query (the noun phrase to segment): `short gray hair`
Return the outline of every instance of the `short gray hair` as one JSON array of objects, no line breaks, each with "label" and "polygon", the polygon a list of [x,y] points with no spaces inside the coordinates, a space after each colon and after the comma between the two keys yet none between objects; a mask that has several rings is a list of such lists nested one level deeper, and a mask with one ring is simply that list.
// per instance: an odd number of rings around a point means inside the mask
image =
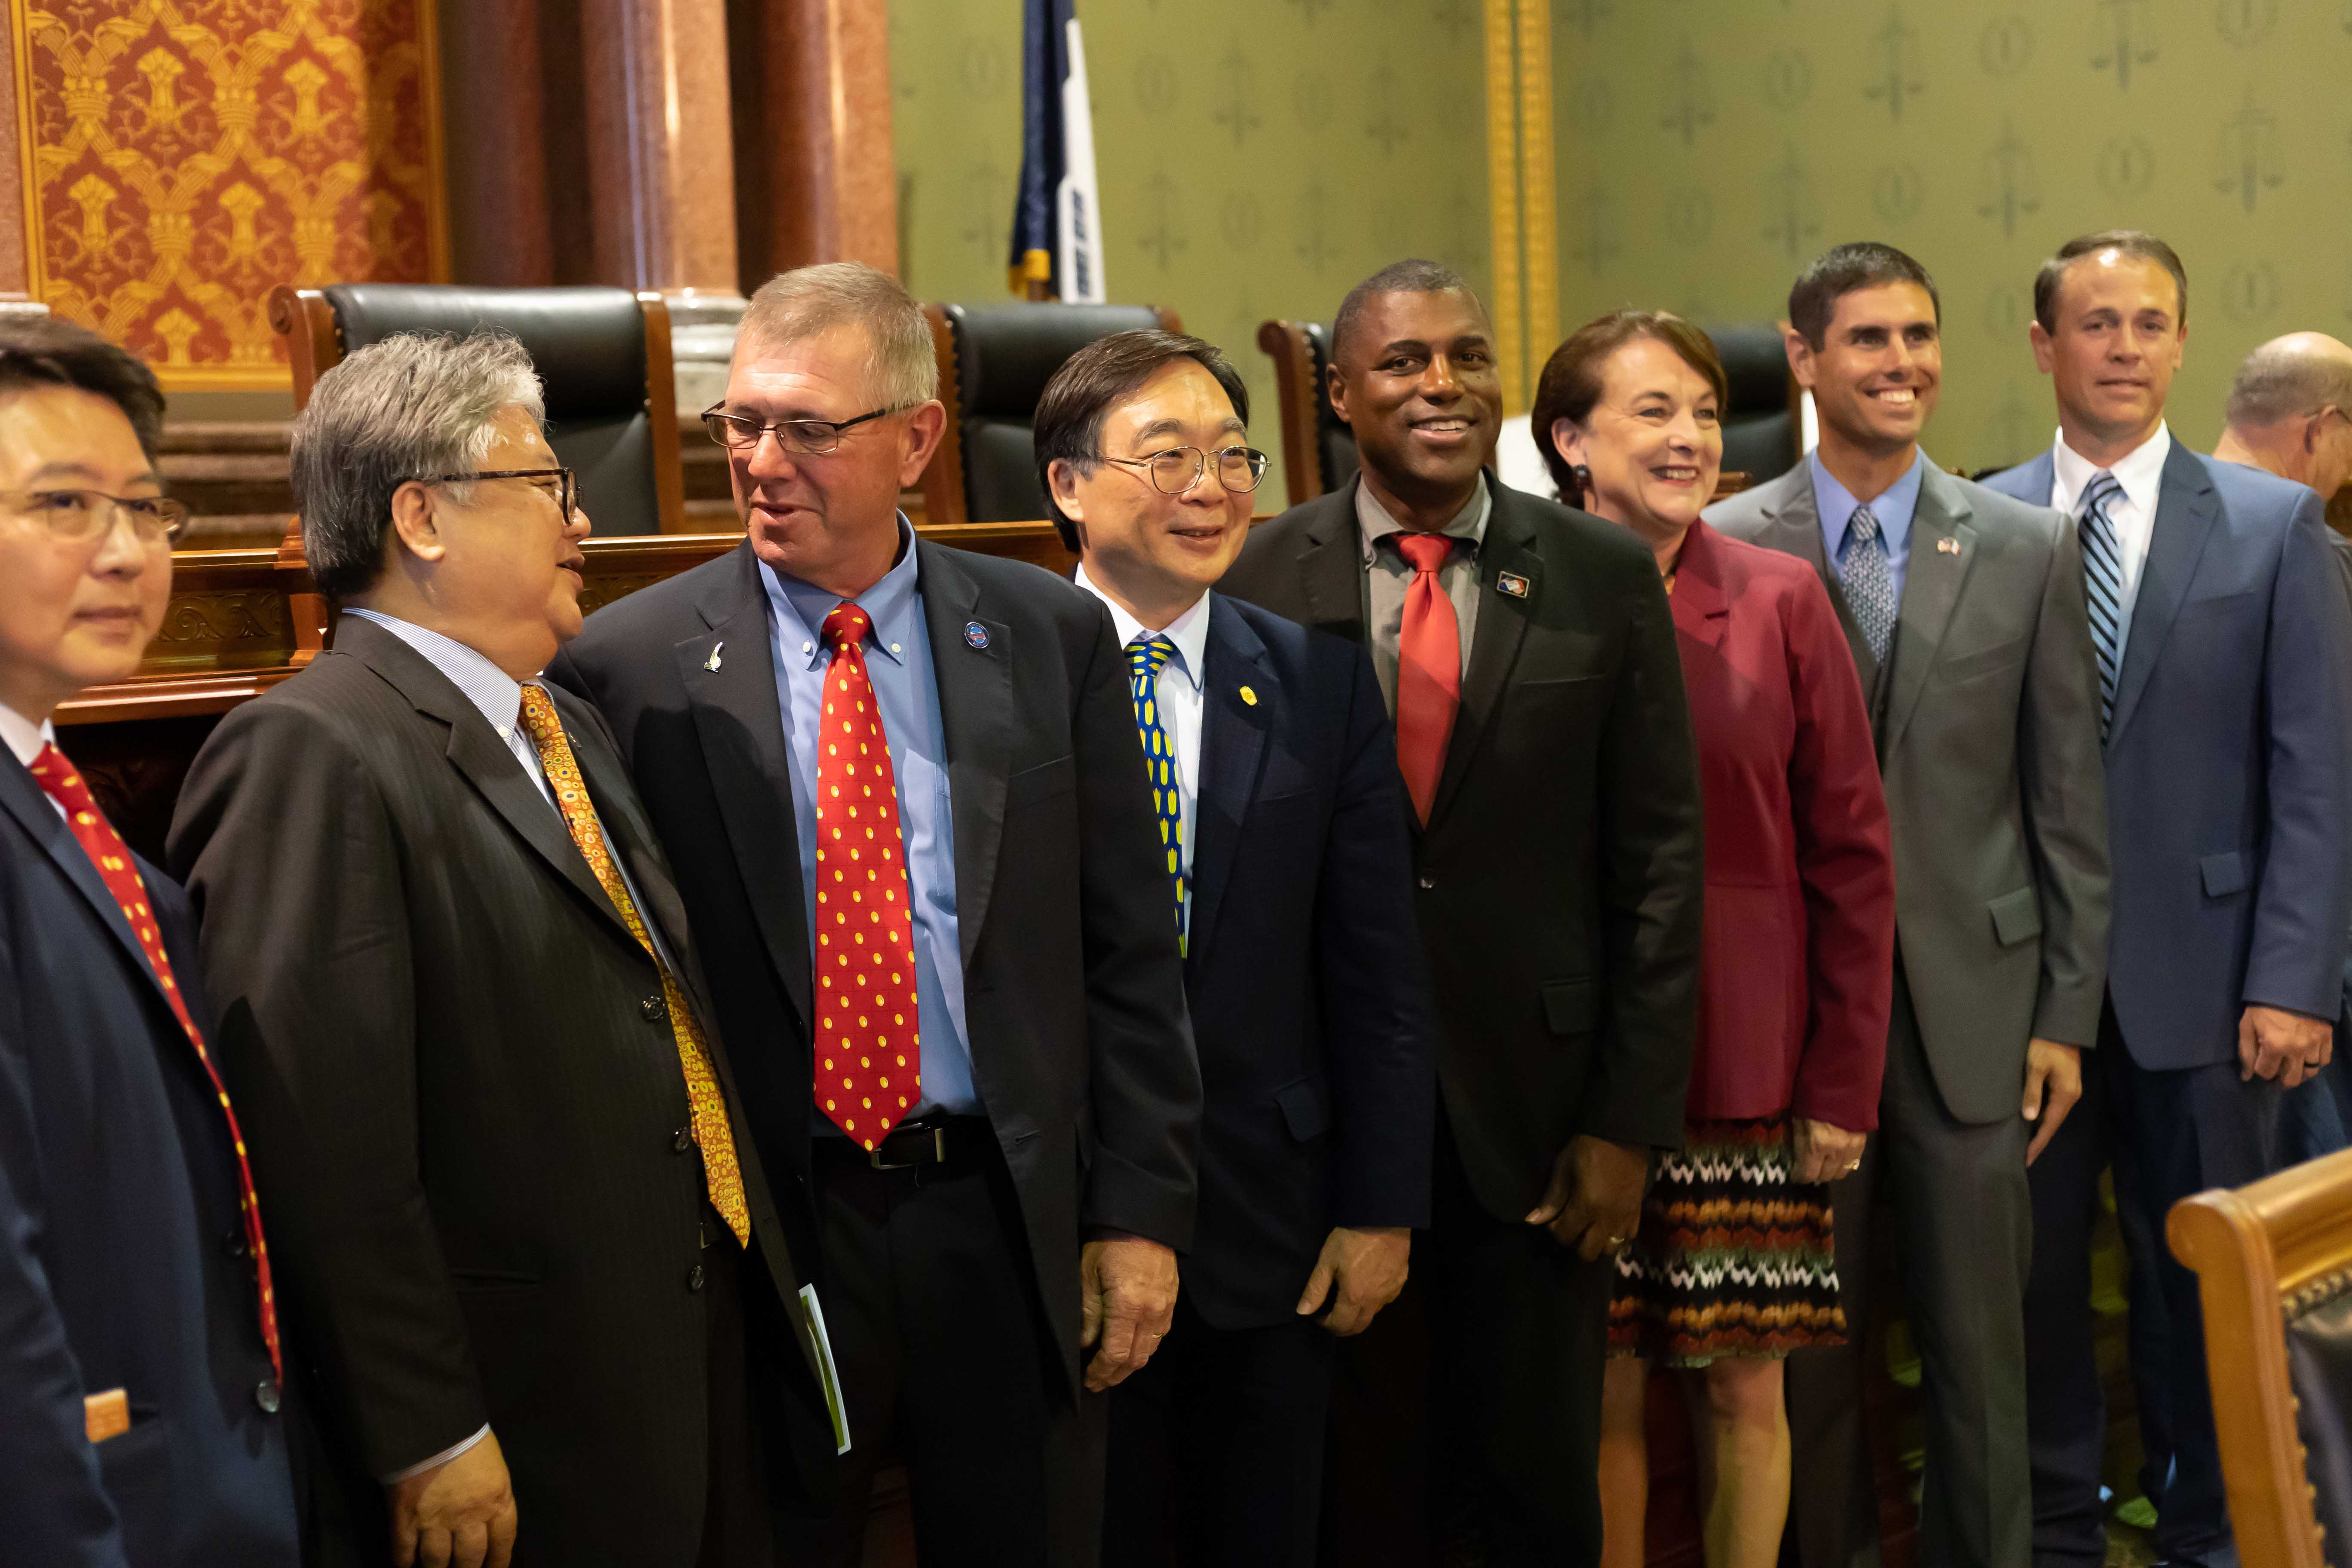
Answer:
[{"label": "short gray hair", "polygon": [[2262,344],[2247,356],[2237,371],[2227,400],[2226,423],[2242,428],[2260,428],[2335,406],[2352,417],[2352,358],[2340,352],[2331,353],[2312,341],[2314,334],[2295,334]]},{"label": "short gray hair", "polygon": [[[393,496],[402,484],[416,479],[479,470],[494,436],[493,422],[507,409],[519,406],[543,424],[544,396],[529,354],[516,340],[503,333],[481,332],[471,335],[400,334],[358,350],[319,377],[309,403],[291,427],[291,481],[301,516],[305,552],[312,577],[323,593],[346,596],[370,588],[382,571]],[[456,485],[446,492],[461,505],[470,501],[471,485]]]},{"label": "short gray hair", "polygon": [[737,352],[740,356],[747,345],[778,346],[800,342],[845,323],[863,327],[870,342],[869,382],[883,406],[894,410],[911,407],[939,396],[939,375],[929,323],[921,308],[897,279],[877,268],[858,262],[833,262],[801,268],[777,275],[760,287],[751,297],[739,331]]}]

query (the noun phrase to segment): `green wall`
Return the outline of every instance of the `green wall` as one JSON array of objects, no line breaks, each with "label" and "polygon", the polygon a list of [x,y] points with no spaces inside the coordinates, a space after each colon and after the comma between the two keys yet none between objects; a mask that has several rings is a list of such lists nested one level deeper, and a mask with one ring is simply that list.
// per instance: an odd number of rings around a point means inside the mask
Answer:
[{"label": "green wall", "polygon": [[1929,0],[1554,0],[1562,328],[1623,303],[1670,307],[1704,321],[1778,320],[1797,266],[1833,243],[1874,237],[1916,254],[1939,280],[1945,314],[1945,393],[1926,442],[1938,462],[1973,468],[2022,458],[2049,442],[2055,415],[2026,341],[2033,269],[2063,239],[2095,227],[2137,226],[2161,233],[2182,253],[2190,280],[2189,354],[2170,401],[2175,433],[2210,450],[2231,373],[2248,348],[2298,328],[2352,335],[2352,6],[2342,0],[2067,0],[2063,5]]},{"label": "green wall", "polygon": [[[1243,371],[1254,402],[1254,438],[1277,459],[1260,489],[1260,511],[1285,505],[1271,363],[1255,346],[1258,322],[1279,315],[1328,321],[1348,287],[1386,262],[1417,253],[1453,263],[1484,289],[1488,273],[1481,7],[1473,0],[1078,0],[1093,99],[1109,299],[1173,308],[1190,330],[1219,344]],[[892,0],[890,15],[903,279],[919,298],[977,303],[1005,300],[1009,226],[1021,149],[1021,7],[1017,0]]]}]

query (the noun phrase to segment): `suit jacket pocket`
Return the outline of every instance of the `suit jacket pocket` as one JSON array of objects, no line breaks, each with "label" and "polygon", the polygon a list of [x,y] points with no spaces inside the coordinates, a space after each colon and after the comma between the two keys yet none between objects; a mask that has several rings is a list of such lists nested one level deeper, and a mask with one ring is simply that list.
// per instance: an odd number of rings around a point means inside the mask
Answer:
[{"label": "suit jacket pocket", "polygon": [[2036,890],[2029,886],[1991,900],[1987,902],[1997,940],[2004,947],[2017,946],[2041,934],[2043,928]]},{"label": "suit jacket pocket", "polygon": [[1541,988],[1541,999],[1549,1031],[1557,1036],[1570,1036],[1591,1032],[1596,1026],[1599,1008],[1598,985],[1590,980],[1545,983]]},{"label": "suit jacket pocket", "polygon": [[1008,809],[1049,800],[1076,792],[1075,757],[1066,754],[1045,763],[1013,773],[1007,781],[1006,805]]},{"label": "suit jacket pocket", "polygon": [[1303,1143],[1320,1136],[1328,1129],[1328,1113],[1323,1094],[1313,1079],[1302,1078],[1276,1091],[1274,1098],[1293,1139]]},{"label": "suit jacket pocket", "polygon": [[2238,592],[2190,599],[2183,605],[2176,618],[2176,625],[2201,616],[2224,613],[2251,604],[2258,596],[2253,590],[2242,590]]},{"label": "suit jacket pocket", "polygon": [[133,1563],[163,1562],[168,1556],[173,1517],[173,1475],[168,1419],[150,1406],[132,1406],[135,1418],[142,1408],[149,1413],[127,1430],[95,1446],[102,1487],[114,1506],[122,1526],[127,1558]]},{"label": "suit jacket pocket", "polygon": [[1937,680],[1948,684],[1961,682],[2020,665],[2027,655],[2029,638],[2021,637],[1958,658],[1937,660],[1932,672]]},{"label": "suit jacket pocket", "polygon": [[2198,863],[2204,893],[2209,897],[2221,899],[2244,890],[2250,882],[2242,854],[2233,850],[2201,857]]}]

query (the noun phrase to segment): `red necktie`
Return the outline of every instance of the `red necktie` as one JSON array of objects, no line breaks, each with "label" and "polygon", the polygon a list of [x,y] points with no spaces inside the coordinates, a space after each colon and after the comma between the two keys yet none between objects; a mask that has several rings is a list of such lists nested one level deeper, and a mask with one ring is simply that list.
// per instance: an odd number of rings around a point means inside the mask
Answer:
[{"label": "red necktie", "polygon": [[920,1098],[918,994],[913,957],[909,893],[892,763],[862,647],[871,620],[856,604],[844,602],[827,615],[821,636],[834,652],[825,679],[817,784],[816,931],[817,1012],[815,1099],[828,1117],[871,1152]]},{"label": "red necktie", "polygon": [[1407,594],[1400,637],[1395,714],[1399,761],[1417,817],[1427,826],[1459,703],[1461,647],[1456,611],[1436,575],[1451,553],[1454,541],[1449,535],[1406,531],[1390,535],[1415,574]]},{"label": "red necktie", "polygon": [[144,955],[207,1075],[226,1119],[236,1152],[244,1228],[256,1268],[262,1333],[275,1370],[283,1377],[271,1272],[244,1140],[221,1078],[178,987],[148,900],[148,893],[130,851],[100,811],[79,772],[52,745],[45,745],[30,765],[32,775],[66,813],[68,826],[137,937]]}]

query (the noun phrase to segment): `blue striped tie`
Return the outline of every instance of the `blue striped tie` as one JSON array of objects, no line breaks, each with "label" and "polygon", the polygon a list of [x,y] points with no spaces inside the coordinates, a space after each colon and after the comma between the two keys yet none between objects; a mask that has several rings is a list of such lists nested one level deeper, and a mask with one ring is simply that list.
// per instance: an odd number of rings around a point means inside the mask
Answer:
[{"label": "blue striped tie", "polygon": [[2124,493],[2111,471],[2102,470],[2094,476],[2084,492],[2080,521],[2080,534],[2089,618],[2096,650],[2101,689],[2101,739],[2105,742],[2112,725],[2122,642],[2122,572],[2120,549],[2107,508]]},{"label": "blue striped tie", "polygon": [[1156,818],[1172,886],[1181,952],[1185,945],[1184,911],[1187,886],[1182,850],[1181,781],[1172,742],[1160,718],[1156,685],[1160,672],[1177,651],[1172,640],[1163,635],[1141,636],[1127,646],[1133,706],[1151,789]]}]

